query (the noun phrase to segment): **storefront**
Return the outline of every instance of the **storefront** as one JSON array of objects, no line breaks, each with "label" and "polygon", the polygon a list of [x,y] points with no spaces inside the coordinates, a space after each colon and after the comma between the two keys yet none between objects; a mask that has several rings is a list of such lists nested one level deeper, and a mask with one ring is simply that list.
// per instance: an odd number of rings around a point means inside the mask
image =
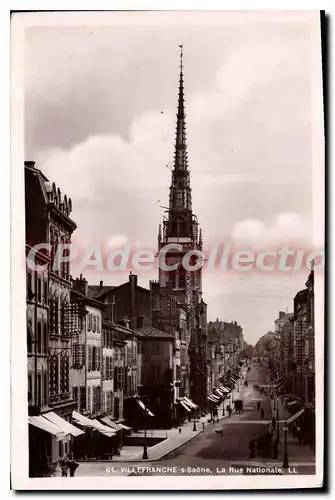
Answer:
[{"label": "storefront", "polygon": [[102,423],[95,419],[90,419],[73,410],[73,421],[82,428],[85,432],[74,441],[73,450],[74,457],[78,459],[83,458],[104,458],[111,457],[116,454],[117,446],[116,430]]},{"label": "storefront", "polygon": [[72,445],[72,439],[85,433],[52,411],[42,415],[32,416],[28,416],[29,428],[29,471],[30,477],[40,477],[53,475],[57,467],[59,460],[66,454],[71,453]]}]

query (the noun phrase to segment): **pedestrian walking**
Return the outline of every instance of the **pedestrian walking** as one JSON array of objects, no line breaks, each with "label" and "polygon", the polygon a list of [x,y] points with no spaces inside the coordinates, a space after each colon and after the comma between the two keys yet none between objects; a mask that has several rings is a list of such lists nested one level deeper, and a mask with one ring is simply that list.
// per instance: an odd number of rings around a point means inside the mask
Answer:
[{"label": "pedestrian walking", "polygon": [[261,416],[262,421],[264,418],[264,410],[262,407],[260,410]]},{"label": "pedestrian walking", "polygon": [[227,409],[229,416],[230,419],[232,412],[232,407],[231,409],[230,405],[228,405]]},{"label": "pedestrian walking", "polygon": [[277,459],[278,457],[278,438],[276,438],[273,443],[273,458]]},{"label": "pedestrian walking", "polygon": [[250,455],[249,453],[249,458],[254,458],[256,453],[256,443],[254,439],[252,439],[251,441],[250,439],[249,445]]},{"label": "pedestrian walking", "polygon": [[76,463],[73,457],[73,455],[71,452],[70,458],[67,462],[68,468],[70,472],[70,477],[74,477],[74,474],[79,465],[77,462]]},{"label": "pedestrian walking", "polygon": [[60,464],[62,477],[67,477],[68,475],[68,469],[67,458],[65,454],[61,460],[60,459]]}]

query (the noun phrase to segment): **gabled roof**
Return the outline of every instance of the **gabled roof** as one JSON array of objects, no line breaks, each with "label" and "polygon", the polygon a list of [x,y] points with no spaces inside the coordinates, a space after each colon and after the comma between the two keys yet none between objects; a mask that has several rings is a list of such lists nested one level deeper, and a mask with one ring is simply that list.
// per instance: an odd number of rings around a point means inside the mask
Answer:
[{"label": "gabled roof", "polygon": [[175,340],[174,336],[157,329],[151,326],[146,326],[135,330],[139,335],[141,338],[168,340]]}]

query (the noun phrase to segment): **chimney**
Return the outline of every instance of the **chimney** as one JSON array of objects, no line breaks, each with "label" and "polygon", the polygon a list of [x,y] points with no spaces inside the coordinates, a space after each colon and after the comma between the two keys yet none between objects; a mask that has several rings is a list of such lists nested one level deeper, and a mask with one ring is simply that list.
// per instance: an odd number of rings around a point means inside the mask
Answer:
[{"label": "chimney", "polygon": [[285,316],[285,312],[283,311],[279,311],[279,319],[281,319]]},{"label": "chimney", "polygon": [[24,164],[26,167],[35,168],[35,161],[24,161]]},{"label": "chimney", "polygon": [[86,279],[84,278],[82,274],[80,274],[80,278],[76,278],[73,282],[73,286],[74,290],[87,296],[88,290],[88,283]]},{"label": "chimney", "polygon": [[127,318],[124,318],[124,326],[129,329],[130,327],[130,322],[129,318],[125,317]]},{"label": "chimney", "polygon": [[131,311],[131,328],[134,329],[136,328],[136,295],[137,279],[137,275],[132,274],[132,272],[130,272],[129,277],[130,291]]},{"label": "chimney", "polygon": [[100,287],[102,290],[103,286],[103,281],[100,281]]},{"label": "chimney", "polygon": [[137,318],[137,328],[142,328],[144,325],[144,315],[139,315]]}]

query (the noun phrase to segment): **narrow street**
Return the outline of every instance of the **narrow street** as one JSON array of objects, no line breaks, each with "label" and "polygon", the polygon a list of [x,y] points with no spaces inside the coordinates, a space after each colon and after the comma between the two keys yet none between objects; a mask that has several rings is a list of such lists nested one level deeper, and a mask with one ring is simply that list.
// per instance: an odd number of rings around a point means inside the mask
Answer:
[{"label": "narrow street", "polygon": [[[169,468],[170,472],[175,467],[175,474],[206,474],[205,469],[208,469],[206,473],[219,474],[222,469],[232,467],[239,468],[246,465],[255,466],[260,465],[281,467],[283,450],[283,434],[281,430],[278,460],[259,457],[249,460],[249,441],[254,438],[258,438],[266,432],[269,419],[271,418],[270,401],[268,396],[260,396],[258,391],[253,388],[253,384],[267,384],[266,378],[267,368],[263,366],[254,365],[247,374],[248,387],[241,387],[240,392],[240,397],[243,401],[244,407],[244,414],[232,414],[231,418],[227,417],[209,426],[189,442],[167,455],[161,460],[153,462],[129,462],[125,463],[115,462],[105,462],[81,464],[77,471],[77,476],[98,475],[158,475],[162,472],[155,472],[155,468]],[[306,459],[302,450],[301,457],[295,455],[292,465],[296,467],[300,474],[309,474],[314,473],[314,460]],[[258,400],[265,411],[264,420],[261,419],[257,406]],[[140,467],[149,469],[141,471]]]}]

